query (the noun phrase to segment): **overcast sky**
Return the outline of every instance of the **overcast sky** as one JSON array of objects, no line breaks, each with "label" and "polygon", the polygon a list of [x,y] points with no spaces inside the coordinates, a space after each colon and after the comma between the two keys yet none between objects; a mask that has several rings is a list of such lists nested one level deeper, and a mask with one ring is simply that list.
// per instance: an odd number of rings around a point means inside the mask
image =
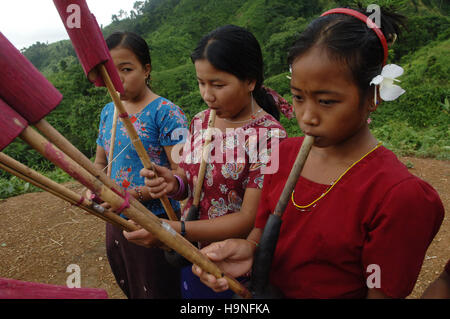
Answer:
[{"label": "overcast sky", "polygon": [[[52,0],[0,0],[0,30],[16,48],[20,49],[30,46],[38,41],[44,43],[50,43],[69,38]],[[111,16],[118,13],[122,9],[128,12],[133,9],[133,5],[136,0],[87,0],[88,7],[95,16],[99,24],[105,26],[111,23]]]}]

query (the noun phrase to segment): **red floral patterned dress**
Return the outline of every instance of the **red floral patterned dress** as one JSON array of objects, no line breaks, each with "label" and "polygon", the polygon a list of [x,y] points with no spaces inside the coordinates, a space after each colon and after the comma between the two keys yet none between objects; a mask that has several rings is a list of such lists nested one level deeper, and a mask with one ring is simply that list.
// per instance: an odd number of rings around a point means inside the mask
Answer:
[{"label": "red floral patterned dress", "polygon": [[[268,159],[273,152],[278,150],[279,142],[287,136],[286,131],[278,121],[270,115],[264,115],[263,117],[253,120],[241,128],[229,129],[224,133],[216,129],[211,143],[213,145],[207,165],[200,200],[200,219],[211,219],[240,210],[246,188],[255,188],[262,189],[265,170],[270,173],[272,163],[268,163]],[[193,201],[193,193],[194,187],[193,178],[198,175],[202,148],[204,141],[210,110],[208,109],[201,112],[194,117],[191,123],[189,135],[183,151],[183,155],[180,167],[184,169],[187,174],[189,199],[183,210],[183,218],[185,217]]]}]

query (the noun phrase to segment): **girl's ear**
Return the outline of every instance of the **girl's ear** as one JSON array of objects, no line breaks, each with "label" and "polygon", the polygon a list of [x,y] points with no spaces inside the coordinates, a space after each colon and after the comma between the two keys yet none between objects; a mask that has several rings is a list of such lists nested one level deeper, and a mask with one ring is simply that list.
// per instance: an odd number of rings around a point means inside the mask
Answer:
[{"label": "girl's ear", "polygon": [[247,80],[247,83],[249,91],[252,92],[254,91],[256,84],[256,80]]},{"label": "girl's ear", "polygon": [[144,71],[147,79],[150,75],[151,71],[151,66],[150,64],[146,64],[144,67]]}]

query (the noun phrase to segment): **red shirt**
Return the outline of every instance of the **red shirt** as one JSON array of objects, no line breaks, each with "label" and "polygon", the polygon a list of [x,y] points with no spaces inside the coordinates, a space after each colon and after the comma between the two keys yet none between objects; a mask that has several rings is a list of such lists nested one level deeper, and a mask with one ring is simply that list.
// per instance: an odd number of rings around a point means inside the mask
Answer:
[{"label": "red shirt", "polygon": [[[427,183],[409,173],[407,169],[392,152],[383,147],[379,147],[354,166],[335,186],[327,195],[317,202],[315,207],[306,212],[299,211],[290,200],[282,219],[283,221],[271,270],[271,283],[281,289],[287,298],[365,298],[367,294],[367,281],[378,286],[377,277],[382,292],[393,298],[403,298],[410,294],[418,277],[426,251],[442,223],[444,212],[442,203],[436,191]],[[270,213],[274,210],[302,142],[304,138],[288,138],[281,143],[280,148],[284,163],[276,174],[266,176],[261,200],[255,224],[256,228],[263,228]],[[315,183],[300,177],[295,189],[295,200],[298,205],[305,205],[310,203],[324,192],[329,186]]]}]

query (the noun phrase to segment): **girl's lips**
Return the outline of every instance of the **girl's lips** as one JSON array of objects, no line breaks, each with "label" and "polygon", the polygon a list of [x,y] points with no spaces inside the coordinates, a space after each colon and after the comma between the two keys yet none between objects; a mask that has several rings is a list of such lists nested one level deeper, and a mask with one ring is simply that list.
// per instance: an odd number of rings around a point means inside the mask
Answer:
[{"label": "girl's lips", "polygon": [[319,141],[320,143],[321,137],[310,133],[311,132],[304,131],[303,133],[306,135],[310,136],[314,138],[314,144],[318,143]]},{"label": "girl's lips", "polygon": [[318,137],[313,134],[311,132],[302,130],[305,135],[306,135],[314,137]]}]

